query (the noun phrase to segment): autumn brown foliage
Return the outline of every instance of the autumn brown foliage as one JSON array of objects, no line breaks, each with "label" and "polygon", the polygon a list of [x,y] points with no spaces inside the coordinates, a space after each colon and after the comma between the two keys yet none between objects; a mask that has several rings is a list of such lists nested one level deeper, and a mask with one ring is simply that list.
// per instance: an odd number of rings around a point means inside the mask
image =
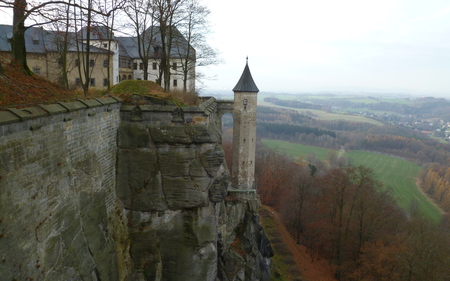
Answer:
[{"label": "autumn brown foliage", "polygon": [[429,164],[422,170],[419,176],[420,183],[423,190],[433,198],[445,211],[450,212],[450,168],[446,166],[441,166],[437,164]]},{"label": "autumn brown foliage", "polygon": [[414,208],[407,214],[398,207],[388,188],[384,187],[376,178],[371,169],[362,166],[356,167],[348,165],[341,167],[326,168],[326,165],[313,165],[306,163],[293,163],[288,157],[263,149],[258,152],[257,166],[258,190],[262,203],[275,207],[282,214],[286,225],[295,239],[308,247],[311,258],[326,257],[337,269],[336,277],[341,280],[445,280],[446,276],[450,276],[450,240],[447,236],[450,226],[447,219],[438,225],[423,218]]}]

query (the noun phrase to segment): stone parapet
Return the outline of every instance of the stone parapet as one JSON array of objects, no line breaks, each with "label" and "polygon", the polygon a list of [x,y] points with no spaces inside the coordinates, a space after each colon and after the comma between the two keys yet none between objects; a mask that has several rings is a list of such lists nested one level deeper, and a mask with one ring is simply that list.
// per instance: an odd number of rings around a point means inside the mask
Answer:
[{"label": "stone parapet", "polygon": [[[107,105],[118,104],[122,102],[121,98],[111,97],[107,97],[103,98],[100,98],[84,100],[80,99],[73,101],[64,102],[60,102],[52,104],[39,104],[38,106],[23,108],[9,108],[3,111],[0,111],[0,126],[3,125],[39,118],[47,116],[82,110],[85,109],[93,108]],[[106,107],[106,111],[111,111],[112,108]]]},{"label": "stone parapet", "polygon": [[[123,121],[142,122],[147,125],[170,125],[176,123],[208,124],[214,119],[217,106],[215,98],[210,98],[198,106],[178,107],[171,103],[169,104],[160,104],[162,103],[154,104],[132,105],[123,105],[121,108],[121,118]],[[154,100],[148,100],[149,104]]]}]

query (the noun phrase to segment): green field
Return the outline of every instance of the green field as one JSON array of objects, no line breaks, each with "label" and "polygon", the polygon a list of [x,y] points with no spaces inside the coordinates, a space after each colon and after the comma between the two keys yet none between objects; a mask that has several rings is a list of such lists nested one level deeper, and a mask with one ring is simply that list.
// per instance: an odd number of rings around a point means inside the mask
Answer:
[{"label": "green field", "polygon": [[[394,197],[397,198],[398,205],[406,210],[413,199],[418,200],[422,213],[435,221],[439,221],[441,217],[441,213],[429,202],[425,196],[420,193],[415,184],[415,179],[420,171],[421,167],[409,161],[395,157],[381,154],[362,151],[352,151],[344,154],[345,157],[350,157],[352,165],[363,165],[372,168],[379,179],[387,186],[392,188]],[[328,149],[320,148],[281,141],[263,140],[263,143],[270,148],[275,148],[279,151],[295,157],[299,157],[307,155],[312,151],[320,159],[325,160]]]},{"label": "green field", "polygon": [[328,149],[298,144],[283,141],[269,140],[261,140],[266,146],[279,152],[287,154],[297,158],[305,156],[313,152],[318,159],[325,160],[327,152],[330,150]]},{"label": "green field", "polygon": [[362,122],[378,125],[383,125],[381,122],[368,118],[362,116],[352,115],[339,114],[333,113],[329,113],[322,110],[306,109],[301,109],[289,107],[279,106],[275,105],[271,103],[262,101],[258,101],[258,105],[261,105],[271,107],[283,108],[287,109],[294,110],[304,115],[308,115],[307,112],[310,112],[315,115],[313,117],[318,119],[327,121],[338,120],[342,120],[354,122]]}]

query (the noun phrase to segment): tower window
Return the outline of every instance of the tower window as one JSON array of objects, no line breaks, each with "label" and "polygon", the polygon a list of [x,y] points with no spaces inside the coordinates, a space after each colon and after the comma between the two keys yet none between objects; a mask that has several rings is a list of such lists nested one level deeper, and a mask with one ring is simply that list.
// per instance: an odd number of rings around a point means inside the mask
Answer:
[{"label": "tower window", "polygon": [[247,106],[247,99],[244,99],[243,101],[243,105],[246,106]]}]

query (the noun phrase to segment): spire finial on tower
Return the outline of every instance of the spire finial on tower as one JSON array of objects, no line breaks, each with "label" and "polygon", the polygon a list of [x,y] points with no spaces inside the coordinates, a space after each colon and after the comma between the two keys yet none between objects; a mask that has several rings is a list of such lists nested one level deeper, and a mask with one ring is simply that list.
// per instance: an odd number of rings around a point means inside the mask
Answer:
[{"label": "spire finial on tower", "polygon": [[246,65],[248,65],[248,55],[246,58]]},{"label": "spire finial on tower", "polygon": [[249,69],[248,62],[248,57],[247,55],[246,60],[247,60],[246,65],[242,74],[241,77],[236,85],[233,89],[234,92],[259,92],[259,90],[254,82]]}]

